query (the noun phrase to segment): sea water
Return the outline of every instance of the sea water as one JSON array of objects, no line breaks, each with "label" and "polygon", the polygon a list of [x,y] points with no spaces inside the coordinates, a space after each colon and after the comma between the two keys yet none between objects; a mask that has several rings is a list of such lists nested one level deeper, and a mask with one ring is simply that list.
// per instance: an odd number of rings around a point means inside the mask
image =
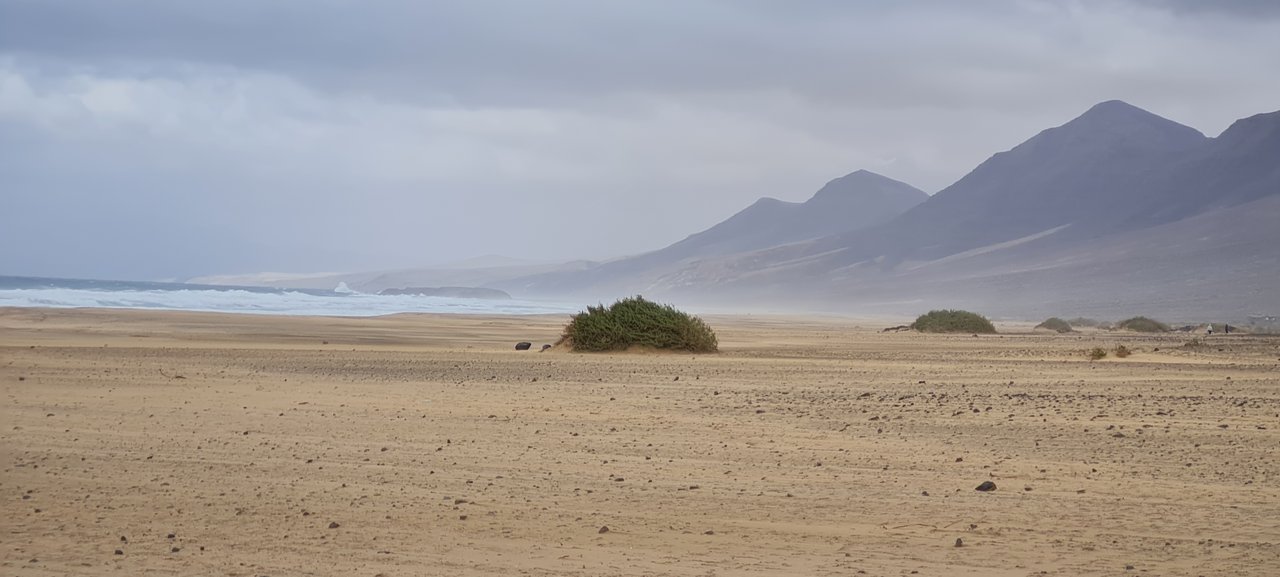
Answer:
[{"label": "sea water", "polygon": [[378,295],[353,291],[343,286],[333,291],[202,285],[194,284],[0,276],[0,307],[38,307],[71,308],[85,307],[218,312],[285,315],[374,316],[408,312],[513,315],[571,313],[576,311],[575,307],[562,303],[513,299],[504,300],[467,299],[405,295]]}]

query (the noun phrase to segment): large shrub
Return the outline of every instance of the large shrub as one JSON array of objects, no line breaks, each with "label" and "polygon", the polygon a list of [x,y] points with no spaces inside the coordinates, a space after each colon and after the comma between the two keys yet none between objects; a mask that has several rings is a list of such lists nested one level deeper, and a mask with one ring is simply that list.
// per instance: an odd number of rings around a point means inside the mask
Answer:
[{"label": "large shrub", "polygon": [[1072,326],[1066,321],[1057,317],[1052,317],[1039,324],[1034,328],[1051,330],[1060,333],[1072,332],[1073,330]]},{"label": "large shrub", "polygon": [[990,321],[984,317],[975,313],[961,310],[934,310],[917,318],[911,328],[923,332],[948,333],[975,333],[994,334],[996,330]]},{"label": "large shrub", "polygon": [[573,316],[564,330],[561,341],[575,350],[592,352],[625,350],[634,346],[658,349],[705,353],[719,350],[715,332],[701,319],[678,310],[670,305],[658,304],[637,296],[622,299],[607,307],[603,305],[588,307],[586,311]]},{"label": "large shrub", "polygon": [[1161,332],[1168,332],[1171,328],[1164,323],[1142,316],[1137,316],[1122,321],[1117,324],[1117,328],[1127,330],[1138,332],[1154,333]]}]

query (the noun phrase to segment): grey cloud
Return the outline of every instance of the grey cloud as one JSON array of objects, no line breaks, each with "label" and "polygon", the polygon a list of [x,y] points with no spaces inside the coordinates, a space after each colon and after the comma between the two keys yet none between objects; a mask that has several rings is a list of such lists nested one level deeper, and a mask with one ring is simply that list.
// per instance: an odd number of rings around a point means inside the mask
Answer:
[{"label": "grey cloud", "polygon": [[1259,17],[1275,18],[1280,16],[1280,3],[1270,0],[1138,0],[1141,2],[1153,6],[1184,14],[1202,14],[1206,13],[1248,18]]},{"label": "grey cloud", "polygon": [[[142,1],[0,0],[0,186],[12,210],[0,213],[0,272],[155,276],[263,269],[324,270],[405,266],[491,252],[538,258],[604,257],[655,248],[722,219],[762,195],[801,201],[829,179],[863,167],[934,191],[989,156],[1109,98],[1121,98],[1213,134],[1240,116],[1276,108],[1280,84],[1268,71],[1280,68],[1280,23],[1241,1],[1207,14],[1182,1],[856,2],[825,1],[598,2],[593,0],[416,2],[312,0]],[[149,255],[114,261],[66,248],[90,238],[98,251]],[[174,241],[158,248],[123,230],[159,230]],[[50,248],[43,252],[11,248],[42,232]]]}]

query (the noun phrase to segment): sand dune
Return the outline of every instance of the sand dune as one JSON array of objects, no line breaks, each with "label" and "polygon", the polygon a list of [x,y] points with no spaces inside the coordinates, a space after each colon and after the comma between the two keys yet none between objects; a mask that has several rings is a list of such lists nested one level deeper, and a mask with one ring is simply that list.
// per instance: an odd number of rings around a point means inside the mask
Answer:
[{"label": "sand dune", "polygon": [[[554,342],[564,317],[398,316],[372,319],[296,318],[124,311],[0,309],[0,536],[0,573],[7,575],[808,575],[1278,575],[1280,564],[1280,339],[1221,335],[1186,348],[1184,336],[1078,335],[1009,334],[978,337],[877,333],[880,326],[843,319],[713,317],[724,351],[716,356],[514,352],[515,341]],[[1082,351],[1121,344],[1137,350],[1130,358],[1089,362]],[[990,479],[997,491],[973,490]]]}]

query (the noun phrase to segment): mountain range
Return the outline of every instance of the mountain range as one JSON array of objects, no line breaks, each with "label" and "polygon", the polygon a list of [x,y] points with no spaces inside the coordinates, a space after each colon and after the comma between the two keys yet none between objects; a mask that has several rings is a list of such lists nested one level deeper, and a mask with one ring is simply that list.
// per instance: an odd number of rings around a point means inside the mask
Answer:
[{"label": "mountain range", "polygon": [[762,305],[775,309],[911,314],[932,308],[963,307],[1002,317],[1156,315],[1172,319],[1223,318],[1280,313],[1280,111],[1239,119],[1216,138],[1115,99],[1098,104],[1063,125],[1046,129],[1011,149],[993,155],[955,183],[931,196],[904,183],[862,169],[831,181],[803,204],[763,198],[718,224],[659,250],[607,261],[472,269],[425,269],[318,277],[307,282],[332,283],[341,279],[357,289],[374,291],[406,284],[473,284],[506,290],[516,296],[605,301],[632,294],[709,307],[738,308]]},{"label": "mountain range", "polygon": [[[830,211],[820,219],[810,214],[767,212],[762,201],[715,227],[661,250],[576,271],[551,273],[504,281],[516,293],[605,297],[631,292],[706,304],[782,303],[797,308],[899,313],[937,306],[970,306],[1006,315],[1083,314],[1239,315],[1280,310],[1280,111],[1240,119],[1216,138],[1120,101],[1106,101],[1061,126],[1047,129],[1008,151],[995,154],[958,181],[930,197],[912,196],[910,186],[860,171],[832,183],[848,180],[846,210],[854,214],[870,182],[895,182],[893,198],[922,200],[895,215],[875,203],[874,218],[853,221],[843,231],[834,231]],[[784,230],[814,230],[816,238],[778,237],[773,247],[759,248],[785,222]]]}]

